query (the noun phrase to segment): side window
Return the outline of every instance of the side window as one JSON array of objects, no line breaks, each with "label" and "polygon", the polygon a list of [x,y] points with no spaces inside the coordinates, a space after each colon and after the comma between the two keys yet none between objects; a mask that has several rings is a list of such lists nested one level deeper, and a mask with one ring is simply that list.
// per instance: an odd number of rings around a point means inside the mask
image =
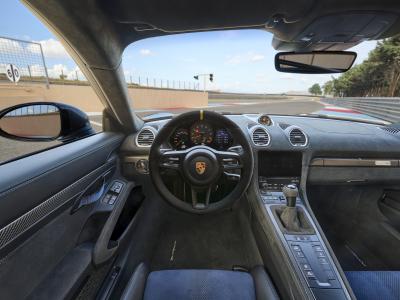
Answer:
[{"label": "side window", "polygon": [[[38,101],[41,104],[25,106],[8,113],[0,124],[3,128],[13,126],[13,130],[26,135],[33,134],[33,128],[37,129],[41,127],[58,128],[57,108],[46,103],[55,102],[69,105],[78,108],[89,116],[91,127],[97,132],[102,131],[102,116],[103,106],[81,71],[65,50],[62,45],[30,11],[18,1],[12,0],[5,0],[2,4],[2,18],[0,18],[0,111],[4,112],[10,107]],[[3,134],[0,138],[0,164],[5,162],[64,143],[58,139],[42,141],[30,141],[22,139],[17,140],[8,138]],[[53,136],[55,131],[50,131],[43,134]],[[38,120],[47,123],[36,124]],[[19,19],[17,26],[14,20]]]}]

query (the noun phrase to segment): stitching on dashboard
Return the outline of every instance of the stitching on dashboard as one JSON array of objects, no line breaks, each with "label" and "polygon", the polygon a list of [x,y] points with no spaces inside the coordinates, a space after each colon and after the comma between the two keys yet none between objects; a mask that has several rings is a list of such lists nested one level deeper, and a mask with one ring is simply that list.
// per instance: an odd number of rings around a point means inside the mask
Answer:
[{"label": "stitching on dashboard", "polygon": [[0,231],[0,249],[2,249],[16,238],[45,217],[78,195],[80,191],[75,192],[74,195],[65,199],[62,197],[69,192],[74,192],[74,189],[86,183],[91,177],[98,176],[98,173],[103,173],[105,169],[109,168],[116,161],[114,160],[103,165],[87,174],[54,195],[5,226]]},{"label": "stitching on dashboard", "polygon": [[120,140],[120,137],[118,137],[89,152],[86,153],[66,162],[56,167],[46,171],[33,177],[26,180],[16,185],[7,187],[5,190],[0,193],[0,197],[2,197],[20,188],[24,187],[24,186],[37,180],[48,174],[50,172],[52,172],[64,167],[65,165],[77,160],[78,160],[95,152],[113,144],[118,140]]}]

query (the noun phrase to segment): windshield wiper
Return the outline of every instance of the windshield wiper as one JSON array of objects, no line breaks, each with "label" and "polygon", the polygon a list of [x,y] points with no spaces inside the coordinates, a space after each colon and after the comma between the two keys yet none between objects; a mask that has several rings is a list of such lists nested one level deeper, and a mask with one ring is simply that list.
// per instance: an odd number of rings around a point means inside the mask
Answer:
[{"label": "windshield wiper", "polygon": [[308,114],[297,114],[296,116],[310,117],[315,118],[328,119],[346,121],[350,121],[362,123],[366,123],[380,125],[387,125],[391,123],[386,121],[375,119],[377,120],[373,120],[361,118],[342,117],[338,116],[333,116],[326,114],[321,114],[312,113]]}]

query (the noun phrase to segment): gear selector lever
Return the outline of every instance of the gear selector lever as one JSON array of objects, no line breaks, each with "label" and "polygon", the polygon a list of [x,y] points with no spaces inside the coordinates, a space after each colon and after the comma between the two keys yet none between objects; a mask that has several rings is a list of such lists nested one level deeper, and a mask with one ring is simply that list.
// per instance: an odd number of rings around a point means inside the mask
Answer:
[{"label": "gear selector lever", "polygon": [[301,224],[299,220],[298,211],[296,207],[296,201],[298,194],[298,190],[297,186],[293,184],[290,184],[283,187],[282,191],[286,199],[286,205],[283,209],[282,213],[280,214],[280,218],[282,223],[286,230],[296,232],[301,232]]},{"label": "gear selector lever", "polygon": [[296,205],[296,201],[298,194],[298,190],[297,186],[293,184],[290,184],[283,187],[282,191],[286,199],[286,203],[287,207],[295,207]]}]

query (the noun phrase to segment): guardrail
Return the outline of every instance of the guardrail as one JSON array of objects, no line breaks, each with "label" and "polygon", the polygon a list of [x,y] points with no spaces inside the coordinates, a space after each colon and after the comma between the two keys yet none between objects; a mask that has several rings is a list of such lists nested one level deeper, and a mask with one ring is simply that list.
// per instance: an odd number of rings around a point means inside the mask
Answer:
[{"label": "guardrail", "polygon": [[319,98],[319,96],[308,95],[304,95],[286,94],[285,93],[279,94],[265,94],[243,93],[234,93],[222,92],[208,91],[209,99],[214,100],[273,100],[290,99],[294,97],[315,98]]},{"label": "guardrail", "polygon": [[321,100],[325,103],[330,104],[341,107],[349,108],[354,110],[368,115],[374,117],[387,121],[394,123],[400,122],[400,98],[396,98],[382,97],[381,98],[375,97],[361,97],[357,98],[353,97],[351,98],[333,98],[335,99],[325,98]]}]

